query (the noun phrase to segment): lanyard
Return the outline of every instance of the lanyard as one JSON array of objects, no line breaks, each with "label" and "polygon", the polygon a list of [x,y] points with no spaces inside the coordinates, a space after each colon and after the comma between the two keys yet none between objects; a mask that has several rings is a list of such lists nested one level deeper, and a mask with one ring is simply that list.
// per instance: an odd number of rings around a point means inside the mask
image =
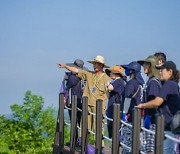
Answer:
[{"label": "lanyard", "polygon": [[[94,78],[94,84],[92,88],[92,93],[96,93],[97,89],[99,89],[97,84],[98,84],[102,77],[103,77],[104,73],[98,78],[98,81],[97,78],[97,74]],[[96,82],[96,80],[97,80],[97,81]]]}]

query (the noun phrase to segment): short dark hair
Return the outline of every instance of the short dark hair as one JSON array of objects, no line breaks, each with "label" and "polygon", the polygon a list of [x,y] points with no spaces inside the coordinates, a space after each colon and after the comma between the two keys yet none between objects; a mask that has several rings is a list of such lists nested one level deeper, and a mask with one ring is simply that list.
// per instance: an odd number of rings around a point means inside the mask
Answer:
[{"label": "short dark hair", "polygon": [[153,55],[155,56],[160,60],[162,60],[163,64],[166,60],[166,54],[162,52],[157,52]]}]

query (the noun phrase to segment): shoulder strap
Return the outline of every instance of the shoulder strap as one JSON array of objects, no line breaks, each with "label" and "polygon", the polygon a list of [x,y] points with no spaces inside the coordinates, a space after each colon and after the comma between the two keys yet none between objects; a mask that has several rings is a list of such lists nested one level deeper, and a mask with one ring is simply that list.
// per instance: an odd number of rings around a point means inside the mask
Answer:
[{"label": "shoulder strap", "polygon": [[141,87],[141,85],[139,85],[137,91],[133,94],[132,98],[134,98],[137,94],[139,90]]},{"label": "shoulder strap", "polygon": [[154,80],[155,81],[159,84],[160,87],[162,87],[161,81],[156,77],[152,77],[148,82],[147,84],[148,84],[152,81]]}]

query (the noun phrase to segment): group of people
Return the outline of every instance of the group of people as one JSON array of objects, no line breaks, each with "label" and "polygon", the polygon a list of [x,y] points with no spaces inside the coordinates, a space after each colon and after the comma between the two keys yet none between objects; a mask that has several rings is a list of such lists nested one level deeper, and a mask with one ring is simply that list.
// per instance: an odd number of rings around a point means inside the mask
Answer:
[{"label": "group of people", "polygon": [[[170,123],[176,112],[180,110],[180,97],[178,84],[179,80],[179,72],[174,62],[172,61],[166,61],[166,56],[163,52],[158,52],[153,55],[148,56],[147,59],[130,62],[129,64],[115,65],[111,68],[105,64],[104,57],[100,56],[96,56],[93,60],[87,62],[93,64],[94,71],[88,70],[84,65],[83,60],[77,59],[73,63],[61,64],[63,63],[58,64],[58,68],[65,68],[71,72],[66,72],[66,77],[63,79],[66,80],[66,88],[71,91],[71,95],[77,95],[78,106],[80,109],[82,105],[81,100],[83,96],[87,96],[88,100],[88,111],[96,113],[96,100],[100,98],[103,102],[102,110],[103,115],[107,114],[107,117],[112,118],[113,116],[113,104],[118,102],[121,106],[122,118],[125,122],[132,123],[133,114],[132,113],[134,108],[139,108],[144,110],[144,127],[153,131],[155,130],[155,117],[157,113],[163,114],[165,118],[165,133],[175,136],[173,135],[170,129]],[[143,131],[141,146],[142,151],[149,154],[154,152],[155,135]],[[120,135],[121,142],[122,142],[131,148],[132,134],[132,129],[124,125],[121,130]],[[164,139],[164,153],[174,153],[174,142],[168,139]],[[95,117],[89,113],[88,118],[88,129],[95,131]],[[112,122],[107,120],[109,138],[112,138]],[[144,69],[144,73],[148,76],[148,80],[146,83],[141,75],[141,65]],[[78,112],[78,118],[77,120],[80,127],[81,121],[81,112]],[[122,148],[122,153],[132,153],[125,148]],[[102,134],[104,134],[104,119],[102,125]],[[66,98],[64,102],[68,102],[68,98]],[[102,142],[102,147],[104,147],[104,142]],[[108,99],[108,105],[105,104]],[[76,139],[78,143],[78,138],[76,138]],[[85,86],[81,86],[84,85],[85,80]]]}]

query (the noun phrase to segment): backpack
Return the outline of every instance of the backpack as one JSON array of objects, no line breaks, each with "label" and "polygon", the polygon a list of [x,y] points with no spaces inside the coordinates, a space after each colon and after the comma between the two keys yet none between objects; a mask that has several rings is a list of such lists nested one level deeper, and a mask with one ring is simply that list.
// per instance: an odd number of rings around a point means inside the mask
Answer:
[{"label": "backpack", "polygon": [[71,77],[72,73],[73,72],[66,72],[63,80],[61,84],[60,91],[60,93],[64,94],[64,103],[68,106],[70,106],[71,102],[72,92],[72,90],[76,90],[79,86],[82,88],[80,89],[82,92],[83,93],[86,83],[86,81],[81,79],[75,86],[71,87],[67,87],[67,83],[70,75]]},{"label": "backpack", "polygon": [[177,111],[175,115],[174,115],[170,124],[171,131],[175,134],[180,134],[180,111]]},{"label": "backpack", "polygon": [[64,104],[66,105],[67,102],[68,104],[69,95],[69,91],[66,86],[66,79],[62,79],[64,80],[61,82],[60,88],[60,92],[58,93],[63,94],[64,94]]},{"label": "backpack", "polygon": [[[180,134],[180,110],[178,111],[177,111],[175,115],[173,117],[170,125],[171,131],[175,134]],[[180,89],[178,85],[179,97],[180,99]]]}]

